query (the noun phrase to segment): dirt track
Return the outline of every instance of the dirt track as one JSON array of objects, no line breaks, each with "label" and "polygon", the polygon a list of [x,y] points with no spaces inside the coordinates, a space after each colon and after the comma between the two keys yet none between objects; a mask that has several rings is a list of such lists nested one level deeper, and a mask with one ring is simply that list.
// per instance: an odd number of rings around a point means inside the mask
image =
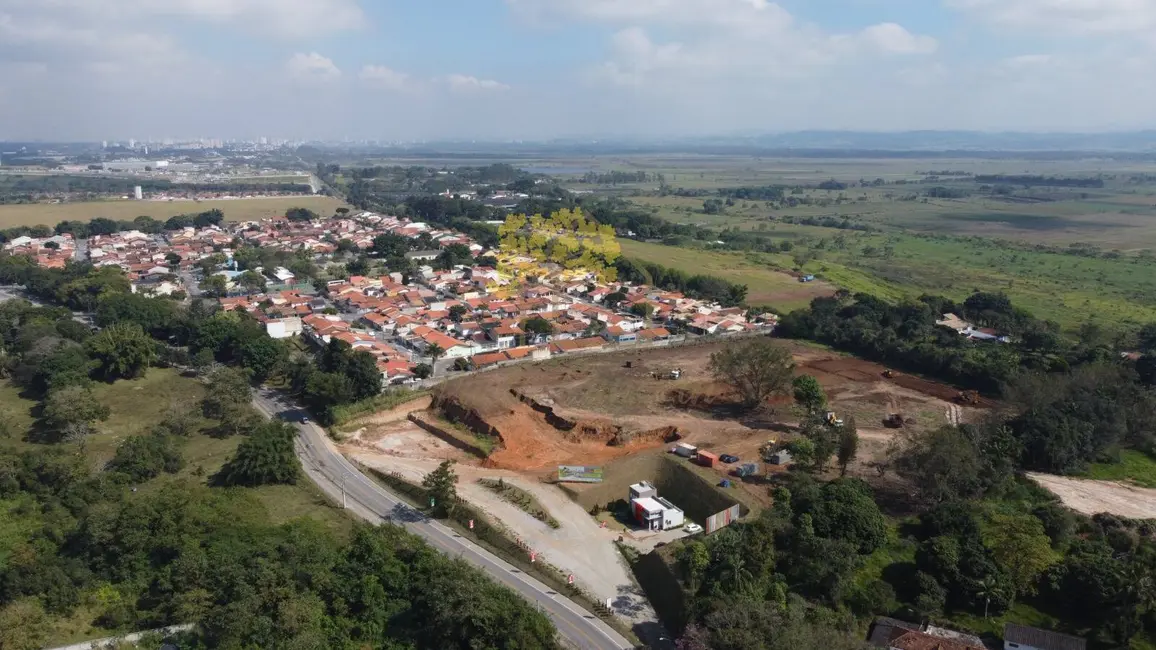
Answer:
[{"label": "dirt track", "polygon": [[1156,519],[1156,490],[1136,487],[1119,482],[1079,479],[1043,474],[1029,473],[1029,477],[1060,498],[1065,505],[1083,514],[1090,515],[1101,513],[1108,513],[1133,519]]}]

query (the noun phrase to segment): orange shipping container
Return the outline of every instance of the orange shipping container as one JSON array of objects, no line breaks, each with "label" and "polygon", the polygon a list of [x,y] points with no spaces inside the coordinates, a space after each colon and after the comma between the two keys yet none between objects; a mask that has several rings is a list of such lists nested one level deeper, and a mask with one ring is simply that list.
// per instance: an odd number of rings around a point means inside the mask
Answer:
[{"label": "orange shipping container", "polygon": [[714,467],[718,461],[718,456],[709,452],[699,451],[697,457],[699,464],[706,467]]}]

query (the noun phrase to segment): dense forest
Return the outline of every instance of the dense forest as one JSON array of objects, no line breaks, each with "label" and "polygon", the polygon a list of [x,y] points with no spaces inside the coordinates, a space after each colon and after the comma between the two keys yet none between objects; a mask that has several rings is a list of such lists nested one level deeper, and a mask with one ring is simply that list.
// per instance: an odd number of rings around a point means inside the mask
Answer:
[{"label": "dense forest", "polygon": [[313,188],[307,183],[265,183],[252,181],[211,183],[175,183],[166,179],[68,175],[26,176],[0,176],[0,203],[25,203],[34,202],[50,196],[71,195],[80,199],[103,197],[111,195],[131,195],[137,185],[145,192],[224,192],[237,194],[250,193],[278,193],[311,194]]},{"label": "dense forest", "polygon": [[[1156,438],[1150,425],[1156,412],[1156,396],[1151,389],[1156,383],[1156,325],[1143,328],[1136,344],[1144,354],[1135,362],[1122,360],[1114,345],[1094,328],[1086,328],[1075,342],[1062,338],[1055,323],[1042,322],[1014,306],[1004,294],[976,293],[960,305],[942,297],[924,296],[918,300],[891,305],[867,294],[814,299],[810,308],[784,315],[776,332],[780,336],[813,340],[900,368],[1008,398],[1019,407],[1017,415],[1007,423],[1020,445],[1016,460],[1028,469],[1061,473],[1077,472],[1098,459],[1111,460],[1121,447],[1156,452]],[[974,341],[936,323],[945,313],[955,313],[978,326],[991,328],[1009,337],[1008,342]]]},{"label": "dense forest", "polygon": [[[199,629],[182,647],[342,648],[381,647],[554,648],[553,626],[515,594],[492,583],[471,567],[445,558],[397,528],[356,526],[348,543],[308,519],[274,526],[245,487],[297,482],[301,475],[290,428],[262,417],[250,406],[251,384],[282,373],[292,382],[304,381],[303,395],[319,408],[366,396],[359,391],[381,379],[371,358],[338,343],[320,353],[317,370],[304,360],[290,365],[288,349],[247,316],[134,295],[120,271],[73,264],[60,271],[32,267],[25,258],[0,257],[0,282],[24,282],[32,295],[67,307],[38,307],[19,300],[0,304],[0,339],[5,373],[29,397],[40,401],[38,421],[26,432],[6,430],[0,438],[0,501],[13,524],[0,539],[0,648],[42,648],[55,620],[87,607],[102,628],[135,630],[193,621]],[[175,364],[196,371],[206,388],[196,412],[174,409],[150,432],[124,440],[107,466],[94,468],[78,448],[110,411],[93,396],[94,384],[142,377],[153,367]],[[169,477],[185,465],[183,450],[192,436],[242,437],[233,457],[203,483]],[[94,310],[99,332],[72,319],[71,309]],[[18,437],[33,447],[7,445],[4,437]],[[332,384],[352,389],[334,397]]]},{"label": "dense forest", "polygon": [[1104,179],[1097,177],[1093,178],[1079,177],[1060,177],[1036,175],[1009,175],[998,174],[994,175],[977,175],[973,177],[974,182],[986,184],[1020,185],[1026,187],[1038,186],[1061,187],[1096,188],[1104,188]]},{"label": "dense forest", "polygon": [[[973,462],[953,477],[971,469],[979,481],[968,490],[944,492],[918,516],[895,528],[880,510],[870,486],[855,478],[823,483],[800,471],[785,475],[774,489],[775,505],[751,521],[733,525],[713,535],[679,545],[669,555],[684,594],[685,614],[679,648],[702,650],[856,650],[864,647],[861,622],[880,614],[962,628],[952,620],[962,616],[981,621],[1023,604],[1063,621],[1063,630],[1089,637],[1093,648],[1121,648],[1156,624],[1156,549],[1150,525],[1101,515],[1091,519],[1075,515],[1038,488],[1014,476],[995,445],[978,432],[950,428],[915,442],[904,452],[911,460],[954,460],[947,447],[959,455],[973,454]],[[930,474],[929,470],[912,467],[911,475]],[[938,440],[943,437],[959,438],[948,445]]]},{"label": "dense forest", "polygon": [[103,217],[98,217],[89,221],[79,221],[65,220],[58,223],[54,228],[45,225],[16,227],[0,230],[0,242],[6,242],[21,236],[42,237],[49,237],[55,234],[71,234],[77,238],[86,238],[91,235],[99,235],[136,230],[150,234],[157,234],[167,231],[179,230],[188,227],[202,228],[220,225],[225,219],[224,213],[219,209],[212,209],[207,211],[173,216],[163,222],[146,215],[137,217],[132,220],[114,220]]}]

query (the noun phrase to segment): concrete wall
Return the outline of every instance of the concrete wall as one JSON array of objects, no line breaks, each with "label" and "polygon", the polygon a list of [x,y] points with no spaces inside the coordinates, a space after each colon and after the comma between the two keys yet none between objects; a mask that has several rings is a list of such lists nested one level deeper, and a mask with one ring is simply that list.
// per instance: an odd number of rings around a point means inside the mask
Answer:
[{"label": "concrete wall", "polygon": [[604,481],[599,484],[561,484],[560,487],[585,509],[590,511],[595,505],[604,506],[629,497],[629,486],[643,480],[648,480],[657,488],[658,494],[682,509],[690,521],[703,522],[711,515],[735,505],[735,501],[689,469],[680,464],[685,461],[669,457],[665,451],[655,451],[626,458],[604,466]]}]

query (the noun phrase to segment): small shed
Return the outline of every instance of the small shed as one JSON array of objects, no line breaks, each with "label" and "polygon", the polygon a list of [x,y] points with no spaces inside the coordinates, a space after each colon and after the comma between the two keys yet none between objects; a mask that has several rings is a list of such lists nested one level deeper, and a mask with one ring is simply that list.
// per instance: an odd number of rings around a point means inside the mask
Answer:
[{"label": "small shed", "polygon": [[717,455],[709,452],[699,450],[697,456],[697,462],[702,466],[710,468],[714,467],[718,464],[719,460]]}]

